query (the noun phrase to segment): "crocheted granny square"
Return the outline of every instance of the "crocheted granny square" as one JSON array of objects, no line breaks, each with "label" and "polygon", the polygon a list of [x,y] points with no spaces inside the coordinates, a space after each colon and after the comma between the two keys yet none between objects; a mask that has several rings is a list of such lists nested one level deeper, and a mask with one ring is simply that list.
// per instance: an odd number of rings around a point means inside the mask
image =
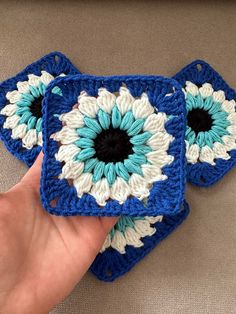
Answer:
[{"label": "crocheted granny square", "polygon": [[200,60],[196,60],[178,73],[174,77],[182,86],[185,93],[187,112],[186,147],[187,169],[187,179],[192,183],[199,186],[209,186],[213,184],[223,177],[236,163],[236,118],[235,107],[236,93],[210,65],[205,62]]},{"label": "crocheted granny square", "polygon": [[[28,66],[14,77],[7,80],[0,84],[0,136],[6,147],[13,155],[24,162],[29,166],[31,166],[39,153],[42,145],[42,103],[46,88],[55,77],[70,74],[78,74],[80,73],[64,55],[59,52],[54,52],[45,56],[39,60]],[[58,92],[55,88],[54,93]]]},{"label": "crocheted granny square", "polygon": [[177,228],[188,215],[189,213],[188,203],[184,202],[181,210],[178,214],[170,216],[144,217],[132,217],[122,216],[118,222],[110,232],[107,237],[105,242],[100,252],[97,256],[90,269],[100,280],[107,281],[112,281],[127,272],[137,263],[142,259],[161,241]]},{"label": "crocheted granny square", "polygon": [[[41,196],[44,207],[52,214],[63,215],[103,215],[108,216],[125,215],[134,216],[168,214],[177,212],[182,204],[185,182],[184,164],[185,160],[185,148],[184,141],[186,117],[185,113],[184,96],[178,83],[170,79],[160,77],[138,76],[106,77],[78,76],[56,79],[46,93],[44,102],[45,116],[43,133],[44,145],[44,156],[41,186]],[[52,93],[56,87],[61,93]]]}]

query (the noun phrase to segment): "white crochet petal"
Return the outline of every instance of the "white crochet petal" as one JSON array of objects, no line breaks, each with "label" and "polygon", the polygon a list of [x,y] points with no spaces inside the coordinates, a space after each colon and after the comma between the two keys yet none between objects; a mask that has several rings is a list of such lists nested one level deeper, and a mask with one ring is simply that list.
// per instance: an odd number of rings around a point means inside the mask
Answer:
[{"label": "white crochet petal", "polygon": [[37,135],[37,131],[34,129],[30,129],[22,139],[22,146],[28,149],[32,149],[37,143],[38,138]]},{"label": "white crochet petal", "polygon": [[26,135],[27,129],[27,125],[25,124],[21,124],[17,125],[14,129],[13,127],[12,134],[12,138],[15,139],[21,139]]},{"label": "white crochet petal", "polygon": [[211,84],[207,83],[205,83],[202,85],[203,86],[199,88],[199,91],[200,93],[203,98],[208,98],[206,97],[212,96],[212,95],[214,91],[214,90]]},{"label": "white crochet petal", "polygon": [[162,149],[163,150],[168,150],[170,144],[173,140],[174,139],[172,135],[171,135],[166,132],[156,132],[155,134],[151,136],[151,137],[146,143],[154,150]]},{"label": "white crochet petal", "polygon": [[133,173],[130,177],[129,181],[129,185],[131,190],[131,194],[136,197],[140,199],[144,199],[144,198],[149,196],[150,192],[148,186],[148,182],[141,176],[139,174]]},{"label": "white crochet petal", "polygon": [[84,163],[82,162],[73,161],[69,161],[65,163],[65,164],[62,168],[62,172],[59,176],[59,179],[75,179],[79,177],[83,171],[84,167]]},{"label": "white crochet petal", "polygon": [[14,128],[17,126],[20,119],[21,118],[17,115],[12,115],[14,116],[7,117],[3,125],[3,128],[13,129]]},{"label": "white crochet petal", "polygon": [[121,232],[117,230],[114,235],[111,242],[111,247],[118,251],[121,254],[125,254],[126,240],[124,236]]},{"label": "white crochet petal", "polygon": [[228,112],[229,113],[235,113],[236,105],[234,100],[229,100],[231,101],[226,100],[224,101],[223,101],[222,105],[221,105],[224,111]]},{"label": "white crochet petal", "polygon": [[116,102],[118,108],[122,116],[132,108],[132,105],[135,99],[134,98],[130,93],[128,89],[124,87],[121,87],[120,90],[120,95],[117,97]]},{"label": "white crochet petal", "polygon": [[156,114],[152,114],[148,116],[144,124],[143,129],[144,131],[148,131],[154,134],[154,133],[159,132],[165,131],[165,122],[167,121],[167,117],[165,113],[159,112]]},{"label": "white crochet petal", "polygon": [[236,140],[234,136],[230,135],[226,135],[222,137],[223,143],[224,141],[224,146],[226,147],[227,151],[229,151],[233,149],[236,149]]},{"label": "white crochet petal", "polygon": [[154,224],[158,222],[162,222],[163,218],[163,216],[159,215],[161,216],[154,216],[156,217],[150,216],[145,216],[145,219],[151,223],[152,224]]},{"label": "white crochet petal", "polygon": [[110,114],[111,114],[111,112],[116,103],[116,96],[104,88],[100,88],[98,91],[98,95],[97,102],[100,108],[104,111]]},{"label": "white crochet petal", "polygon": [[111,193],[110,195],[111,199],[117,200],[120,204],[123,204],[127,199],[130,194],[130,188],[128,184],[122,178],[118,177],[117,178],[113,184],[111,188]]},{"label": "white crochet petal", "polygon": [[200,151],[199,145],[195,144],[191,144],[193,145],[186,145],[186,157],[188,162],[193,164],[197,163],[198,159],[199,159]]},{"label": "white crochet petal", "polygon": [[198,95],[199,94],[199,90],[197,86],[193,83],[189,81],[186,81],[186,85],[185,89],[186,91],[194,96]]},{"label": "white crochet petal", "polygon": [[56,141],[61,142],[61,144],[70,144],[79,139],[79,137],[75,130],[76,129],[69,128],[68,126],[64,126],[60,131],[55,133],[51,135],[51,138],[55,140]]},{"label": "white crochet petal", "polygon": [[79,104],[78,108],[81,113],[89,117],[94,118],[95,118],[99,108],[97,104],[97,99],[94,97],[88,96],[86,93],[82,92],[78,98],[78,102]]},{"label": "white crochet petal", "polygon": [[140,99],[137,99],[133,102],[132,107],[132,111],[135,118],[135,119],[142,118],[146,118],[153,113],[154,113],[154,109],[152,105],[150,103],[147,94],[143,93]]},{"label": "white crochet petal", "polygon": [[20,93],[28,93],[30,89],[29,90],[29,85],[28,81],[21,81],[23,82],[18,82],[17,84],[17,88]]},{"label": "white crochet petal", "polygon": [[96,199],[97,203],[101,206],[105,206],[107,200],[109,199],[110,195],[110,190],[108,182],[106,178],[104,178],[94,184],[91,190],[90,194]]},{"label": "white crochet petal", "polygon": [[82,197],[84,193],[88,193],[90,191],[92,184],[92,174],[90,173],[82,173],[78,178],[73,181],[75,187],[77,192],[78,197]]},{"label": "white crochet petal", "polygon": [[204,148],[203,146],[200,152],[200,155],[199,160],[202,162],[206,162],[212,165],[215,165],[214,159],[215,155],[212,149],[208,146],[204,146]]},{"label": "white crochet petal", "polygon": [[168,165],[173,162],[174,158],[173,156],[167,154],[166,151],[158,150],[156,151],[150,152],[146,154],[146,156],[149,162],[154,165],[159,166],[161,168],[165,166],[166,165]]},{"label": "white crochet petal", "polygon": [[229,114],[227,118],[230,123],[235,125],[236,123],[236,112],[233,112]]},{"label": "white crochet petal", "polygon": [[225,160],[226,160],[230,159],[230,155],[227,152],[226,147],[222,144],[218,142],[215,142],[213,145],[213,151],[215,155],[215,158],[221,158]]},{"label": "white crochet petal", "polygon": [[152,236],[156,231],[156,229],[150,226],[150,224],[147,220],[141,219],[139,220],[135,220],[134,225],[135,223],[135,229],[138,234],[142,237],[148,236]]},{"label": "white crochet petal", "polygon": [[65,123],[68,127],[73,128],[80,128],[84,126],[84,122],[83,118],[84,118],[83,114],[78,109],[74,109],[69,112],[61,115],[59,119]]},{"label": "white crochet petal", "polygon": [[28,81],[29,85],[36,87],[38,87],[38,86],[40,82],[40,77],[33,74],[29,74],[28,77]]},{"label": "white crochet petal", "polygon": [[127,227],[124,233],[124,236],[126,240],[126,244],[129,245],[130,245],[137,248],[143,246],[143,244],[141,240],[140,239],[140,235],[132,228],[128,227],[128,229]]},{"label": "white crochet petal", "polygon": [[141,167],[143,174],[143,175],[145,179],[148,183],[152,183],[157,181],[161,181],[167,179],[167,176],[162,174],[161,168],[157,166],[149,164],[143,164]]},{"label": "white crochet petal", "polygon": [[49,73],[45,71],[41,71],[42,74],[41,74],[40,78],[41,82],[47,86],[53,79],[54,81],[54,77]]},{"label": "white crochet petal", "polygon": [[14,91],[8,92],[7,91],[6,97],[10,102],[11,103],[16,103],[16,102],[21,100],[21,93],[19,91],[15,90]]},{"label": "white crochet petal", "polygon": [[8,104],[10,105],[6,105],[0,112],[0,114],[7,116],[11,116],[15,113],[18,108],[17,105],[13,104]]},{"label": "white crochet petal", "polygon": [[224,91],[220,90],[218,91],[214,91],[213,93],[213,97],[214,101],[221,103],[223,103],[225,100],[225,95]]},{"label": "white crochet petal", "polygon": [[236,125],[233,124],[227,127],[227,131],[231,134],[236,138]]},{"label": "white crochet petal", "polygon": [[80,152],[80,148],[73,144],[68,144],[70,145],[61,145],[59,148],[58,153],[55,154],[55,159],[61,162],[63,162],[61,161],[67,162],[71,160]]}]

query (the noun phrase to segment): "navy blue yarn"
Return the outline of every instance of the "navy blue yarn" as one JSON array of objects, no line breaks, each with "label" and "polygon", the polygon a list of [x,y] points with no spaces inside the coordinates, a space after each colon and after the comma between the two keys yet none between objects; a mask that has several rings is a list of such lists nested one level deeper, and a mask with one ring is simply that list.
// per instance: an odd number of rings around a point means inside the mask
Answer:
[{"label": "navy blue yarn", "polygon": [[164,217],[162,222],[158,222],[153,225],[157,230],[154,235],[145,237],[141,239],[144,244],[141,248],[135,248],[131,246],[126,246],[126,254],[121,254],[116,250],[112,248],[108,249],[102,253],[99,253],[90,268],[91,272],[99,279],[105,281],[110,282],[114,280],[123,275],[129,271],[142,259],[152,250],[164,239],[180,225],[187,217],[189,213],[189,208],[188,204],[184,201],[182,210],[179,214]]},{"label": "navy blue yarn", "polygon": [[[236,93],[224,80],[209,64],[204,61],[200,60],[196,60],[190,64],[185,67],[172,78],[176,79],[182,86],[185,86],[186,81],[191,81],[197,85],[201,85],[205,83],[210,83],[215,91],[220,90],[224,90],[227,100],[236,100]],[[207,187],[212,185],[221,179],[231,168],[235,166],[236,162],[236,150],[232,150],[228,152],[231,157],[229,160],[217,159],[215,161],[216,165],[211,165],[205,162],[199,162],[195,164],[187,164],[187,180],[191,183],[195,185],[203,187]]]},{"label": "navy blue yarn", "polygon": [[[44,156],[42,169],[41,188],[41,198],[44,208],[51,214],[67,216],[75,215],[98,216],[117,216],[121,215],[138,216],[152,216],[173,214],[179,211],[182,203],[185,187],[185,147],[184,143],[186,119],[186,111],[184,101],[184,97],[180,85],[174,80],[166,78],[154,76],[120,76],[106,77],[84,76],[77,75],[64,78],[58,78],[52,82],[48,86],[43,105],[43,130]],[[55,160],[55,154],[58,150],[58,143],[50,138],[51,134],[59,131],[62,127],[61,121],[54,115],[69,112],[77,101],[78,96],[83,89],[90,95],[96,96],[100,87],[104,87],[113,92],[118,91],[123,82],[135,97],[140,96],[143,92],[147,93],[151,104],[172,117],[166,124],[167,131],[176,138],[170,145],[168,153],[174,156],[175,159],[170,166],[166,166],[163,171],[168,176],[168,180],[157,182],[154,184],[147,202],[147,207],[144,207],[141,201],[134,197],[130,197],[122,206],[116,200],[110,200],[103,208],[99,206],[91,195],[85,194],[79,199],[74,187],[69,185],[66,179],[61,180],[57,178],[60,173],[63,166],[61,162]],[[60,88],[63,96],[60,96],[51,92],[56,85]],[[172,95],[166,96],[174,87],[175,90]],[[56,205],[52,207],[51,202],[56,199]]]},{"label": "navy blue yarn", "polygon": [[[41,71],[44,70],[48,72],[54,76],[58,76],[62,73],[66,74],[79,74],[80,72],[70,61],[66,56],[59,52],[52,52],[33,63],[29,65],[22,71],[15,76],[5,81],[0,84],[0,110],[6,105],[7,101],[6,96],[7,92],[14,90],[17,88],[16,84],[20,81],[24,81],[28,80],[27,74],[41,75]],[[11,138],[11,133],[12,133],[10,129],[4,129],[3,125],[6,119],[6,116],[0,114],[0,137],[4,144],[11,154],[28,165],[31,166],[35,160],[41,150],[41,146],[36,146],[29,150],[22,147],[22,142],[20,139],[16,140]]]}]

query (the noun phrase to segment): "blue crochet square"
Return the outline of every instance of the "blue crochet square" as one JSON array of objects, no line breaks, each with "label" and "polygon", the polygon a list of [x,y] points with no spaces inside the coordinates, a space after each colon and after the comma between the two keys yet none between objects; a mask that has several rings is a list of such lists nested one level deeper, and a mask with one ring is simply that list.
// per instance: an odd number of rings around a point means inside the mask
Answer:
[{"label": "blue crochet square", "polygon": [[184,68],[178,73],[174,77],[182,86],[184,90],[186,99],[187,115],[186,143],[187,175],[188,181],[198,186],[207,187],[215,183],[223,177],[236,163],[236,118],[235,107],[236,93],[210,65],[205,62],[200,60],[196,60]]},{"label": "blue crochet square", "polygon": [[110,282],[123,275],[129,271],[152,250],[165,238],[178,227],[189,214],[189,209],[188,204],[184,202],[181,210],[178,214],[169,216],[145,217],[132,217],[122,216],[119,221],[111,231],[107,237],[105,242],[100,252],[97,256],[90,269],[97,278],[104,281]]},{"label": "blue crochet square", "polygon": [[42,114],[41,109],[43,98],[47,85],[56,77],[61,75],[76,74],[80,73],[73,65],[68,58],[59,52],[53,52],[28,66],[22,71],[15,76],[5,81],[0,84],[0,137],[9,151],[16,157],[24,162],[30,167],[35,160],[41,149],[42,143]]},{"label": "blue crochet square", "polygon": [[[148,76],[118,76],[108,77],[82,76],[78,75],[73,77],[59,78],[52,83],[45,96],[43,129],[44,151],[41,186],[41,199],[46,210],[53,214],[66,216],[73,215],[114,216],[122,215],[135,216],[153,216],[176,213],[182,204],[185,185],[185,149],[184,140],[186,119],[184,97],[179,85],[176,81],[162,77]],[[61,92],[55,94],[55,88]]]}]

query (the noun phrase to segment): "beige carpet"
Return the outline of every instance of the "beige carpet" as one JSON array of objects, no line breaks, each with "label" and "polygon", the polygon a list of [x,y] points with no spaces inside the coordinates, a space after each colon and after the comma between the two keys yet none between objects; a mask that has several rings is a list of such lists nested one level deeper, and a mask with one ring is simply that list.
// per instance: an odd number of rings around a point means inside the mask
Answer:
[{"label": "beige carpet", "polygon": [[[232,87],[236,88],[236,2],[198,1],[151,1],[43,1],[0,1],[0,79],[3,80],[16,73],[28,64],[50,51],[57,50],[64,52],[82,72],[100,75],[125,74],[160,74],[171,76],[183,66],[196,58],[202,58],[208,61],[222,74]],[[187,198],[192,209],[189,219],[174,233],[133,269],[130,273],[111,284],[100,282],[90,274],[86,275],[69,297],[51,313],[58,314],[88,314],[92,313],[101,314],[155,314],[159,313],[226,314],[236,313],[236,168],[219,183],[208,190],[188,186]],[[0,144],[0,190],[4,191],[18,181],[26,171],[26,167],[14,158]]]}]

